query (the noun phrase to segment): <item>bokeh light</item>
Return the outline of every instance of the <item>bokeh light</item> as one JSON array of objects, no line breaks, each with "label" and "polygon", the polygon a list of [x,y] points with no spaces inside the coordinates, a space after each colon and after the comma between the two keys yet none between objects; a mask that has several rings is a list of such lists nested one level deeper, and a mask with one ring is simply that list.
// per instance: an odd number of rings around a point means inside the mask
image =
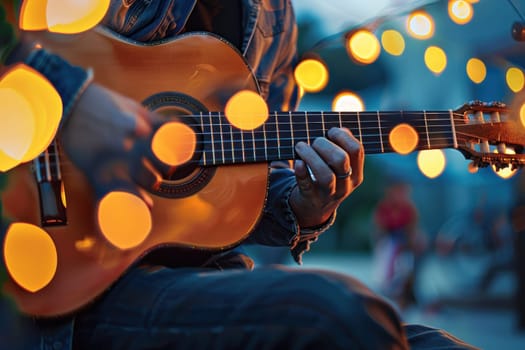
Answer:
[{"label": "bokeh light", "polygon": [[47,11],[47,0],[24,0],[21,4],[19,15],[19,25],[20,29],[29,31],[36,30],[46,30],[48,27],[47,23],[47,19],[45,15]]},{"label": "bokeh light", "polygon": [[483,82],[485,80],[487,72],[486,66],[483,61],[477,58],[472,58],[468,60],[466,67],[466,71],[468,76],[474,83],[479,84]]},{"label": "bokeh light", "polygon": [[470,22],[473,17],[474,11],[472,5],[468,1],[462,0],[449,0],[448,6],[448,10],[449,16],[453,22],[462,25]]},{"label": "bokeh light", "polygon": [[432,17],[427,13],[423,11],[415,11],[408,16],[407,21],[407,32],[413,37],[417,39],[428,39],[432,37],[434,33],[435,27],[434,21]]},{"label": "bokeh light", "polygon": [[232,125],[242,130],[252,130],[262,125],[268,118],[269,113],[268,106],[263,98],[255,92],[248,90],[242,90],[231,97],[228,101],[225,108],[225,116]]},{"label": "bokeh light", "polygon": [[18,165],[29,149],[33,140],[35,132],[35,113],[32,109],[28,101],[18,91],[8,88],[0,88],[0,106],[2,119],[0,130],[0,171],[6,171]]},{"label": "bokeh light", "polygon": [[131,193],[120,191],[115,191],[109,193],[101,199],[98,208],[98,222],[101,232],[108,241],[117,248],[122,249],[129,249],[137,246],[143,242],[148,236],[152,227],[152,222],[151,213],[145,202],[139,197]]},{"label": "bokeh light", "polygon": [[153,152],[157,158],[168,165],[175,166],[180,165],[188,161],[193,157],[196,147],[196,136],[194,131],[187,125],[180,122],[170,122],[162,125],[155,133],[152,139],[151,147]]},{"label": "bokeh light", "polygon": [[390,144],[396,153],[405,155],[414,151],[419,141],[419,137],[416,131],[413,127],[406,123],[402,123],[394,127],[389,134],[389,140]]},{"label": "bokeh light", "polygon": [[426,65],[428,69],[432,72],[437,75],[441,74],[445,69],[447,65],[447,57],[445,52],[440,48],[436,46],[430,46],[425,50],[424,59]]},{"label": "bokeh light", "polygon": [[[21,150],[20,143],[29,140],[29,146],[23,154],[8,153],[17,163],[32,160],[46,149],[56,134],[62,115],[63,108],[61,98],[51,83],[37,71],[23,64],[17,64],[9,69],[0,80],[0,88],[3,92],[0,96],[1,129],[2,139],[0,143],[0,154],[8,148]],[[6,171],[16,164],[8,162],[3,157],[0,161],[0,171]]]},{"label": "bokeh light", "polygon": [[381,42],[383,47],[386,52],[394,56],[398,56],[402,55],[405,49],[405,41],[401,33],[395,30],[385,30],[381,36]]},{"label": "bokeh light", "polygon": [[359,96],[352,92],[348,91],[343,91],[336,95],[337,96],[333,99],[332,106],[332,110],[336,112],[350,111],[356,112],[360,112],[364,110],[364,104],[362,100]]},{"label": "bokeh light", "polygon": [[90,29],[97,25],[103,18],[108,11],[110,0],[24,0],[21,6],[19,24],[21,29],[28,30],[47,30],[54,32],[68,34],[79,33]]},{"label": "bokeh light", "polygon": [[381,47],[377,38],[373,33],[368,30],[362,29],[351,34],[347,39],[347,49],[349,54],[352,59],[359,63],[370,64],[376,61],[381,51]]},{"label": "bokeh light", "polygon": [[419,152],[417,158],[417,163],[420,170],[425,176],[432,179],[437,177],[442,174],[445,168],[446,164],[446,158],[443,151],[439,149],[435,149],[433,150],[424,150]]},{"label": "bokeh light", "polygon": [[522,90],[524,86],[525,82],[525,79],[524,74],[522,70],[516,67],[511,67],[507,70],[506,75],[506,81],[508,86],[512,91],[516,93]]},{"label": "bokeh light", "polygon": [[37,226],[25,223],[12,223],[7,230],[4,243],[3,250],[6,267],[13,280],[21,287],[31,292],[37,292],[49,284],[52,280],[55,274],[58,263],[58,256],[55,244],[50,236],[44,230]]},{"label": "bokeh light", "polygon": [[297,83],[305,92],[318,92],[325,88],[327,84],[329,79],[329,75],[328,70],[326,66],[322,61],[318,59],[308,58],[309,59],[302,60],[296,67],[294,71],[294,76]]}]

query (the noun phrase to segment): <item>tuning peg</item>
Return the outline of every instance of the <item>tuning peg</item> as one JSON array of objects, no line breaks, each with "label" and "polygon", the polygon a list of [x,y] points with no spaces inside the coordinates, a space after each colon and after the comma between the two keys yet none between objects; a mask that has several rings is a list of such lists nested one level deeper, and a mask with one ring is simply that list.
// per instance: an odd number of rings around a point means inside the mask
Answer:
[{"label": "tuning peg", "polygon": [[501,108],[506,108],[506,104],[500,101],[493,101],[489,103],[488,102],[488,107]]},{"label": "tuning peg", "polygon": [[481,107],[486,105],[486,103],[482,101],[478,100],[473,100],[469,102],[468,105],[472,107]]}]

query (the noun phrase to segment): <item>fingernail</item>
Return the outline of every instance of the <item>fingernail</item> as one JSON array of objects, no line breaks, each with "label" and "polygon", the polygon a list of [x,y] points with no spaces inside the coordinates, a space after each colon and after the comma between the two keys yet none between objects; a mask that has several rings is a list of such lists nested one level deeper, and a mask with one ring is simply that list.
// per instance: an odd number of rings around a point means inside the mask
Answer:
[{"label": "fingernail", "polygon": [[301,141],[297,143],[295,147],[297,149],[295,150],[301,151],[299,150],[304,150],[306,146],[306,143],[302,141]]}]

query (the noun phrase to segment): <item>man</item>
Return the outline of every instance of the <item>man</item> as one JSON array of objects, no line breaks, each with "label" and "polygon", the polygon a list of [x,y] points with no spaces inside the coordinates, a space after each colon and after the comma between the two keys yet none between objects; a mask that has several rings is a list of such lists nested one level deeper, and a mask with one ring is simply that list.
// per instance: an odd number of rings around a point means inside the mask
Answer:
[{"label": "man", "polygon": [[[129,271],[100,298],[74,315],[52,320],[34,320],[40,348],[160,349],[167,348],[257,349],[261,348],[380,349],[407,349],[410,343],[415,348],[465,349],[470,347],[443,332],[420,326],[403,327],[393,308],[356,280],[335,273],[272,267],[249,269],[249,259],[233,250],[212,257],[196,258],[191,252],[185,253],[192,262],[189,266],[166,254],[153,254]],[[113,0],[103,25],[121,35],[143,42],[153,41],[196,30],[212,31],[226,38],[243,54],[259,81],[262,95],[273,110],[293,109],[297,102],[297,90],[291,73],[296,59],[295,43],[297,34],[293,10],[289,0],[202,1],[144,0]],[[297,260],[317,236],[331,225],[338,205],[363,181],[363,148],[348,130],[335,128],[311,144],[297,143],[296,150],[298,157],[293,170],[277,166],[271,171],[267,205],[260,223],[250,239],[261,244],[288,246]],[[22,50],[14,52],[10,61],[20,59],[42,72],[56,85],[65,103],[65,114],[59,137],[72,161],[82,170],[96,160],[91,155],[92,150],[102,147],[118,155],[124,153],[124,140],[131,138],[140,138],[149,133],[156,116],[147,112],[137,104],[90,81],[88,73],[42,51]],[[122,176],[108,165],[106,170],[113,177]],[[93,187],[107,185],[91,177]],[[109,138],[100,130],[107,128],[114,130]],[[124,176],[130,188],[135,186]]]}]

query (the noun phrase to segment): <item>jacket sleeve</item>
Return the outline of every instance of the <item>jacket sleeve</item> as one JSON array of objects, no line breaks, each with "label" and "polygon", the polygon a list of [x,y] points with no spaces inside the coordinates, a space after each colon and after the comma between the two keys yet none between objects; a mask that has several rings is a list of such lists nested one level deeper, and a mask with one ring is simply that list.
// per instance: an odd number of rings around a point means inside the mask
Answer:
[{"label": "jacket sleeve", "polygon": [[[289,199],[292,191],[297,184],[294,173],[289,162],[273,162],[271,166],[267,202],[260,223],[248,239],[248,243],[254,242],[265,245],[274,246],[289,246],[293,257],[296,262],[301,263],[302,254],[310,249],[310,245],[317,240],[319,235],[331,227],[335,219],[335,214],[324,224],[318,227],[310,229],[300,228],[296,218],[289,203]],[[298,87],[292,74],[297,62],[297,27],[293,10],[289,0],[284,0],[288,7],[283,25],[284,29],[278,40],[278,52],[274,66],[274,70],[269,78],[267,101],[271,110],[286,111],[295,110],[299,102]]]},{"label": "jacket sleeve", "polygon": [[110,6],[108,12],[102,22],[106,27],[114,31],[131,39],[142,42],[154,42],[178,34],[183,28],[197,0],[178,1],[176,0],[111,0]]}]

